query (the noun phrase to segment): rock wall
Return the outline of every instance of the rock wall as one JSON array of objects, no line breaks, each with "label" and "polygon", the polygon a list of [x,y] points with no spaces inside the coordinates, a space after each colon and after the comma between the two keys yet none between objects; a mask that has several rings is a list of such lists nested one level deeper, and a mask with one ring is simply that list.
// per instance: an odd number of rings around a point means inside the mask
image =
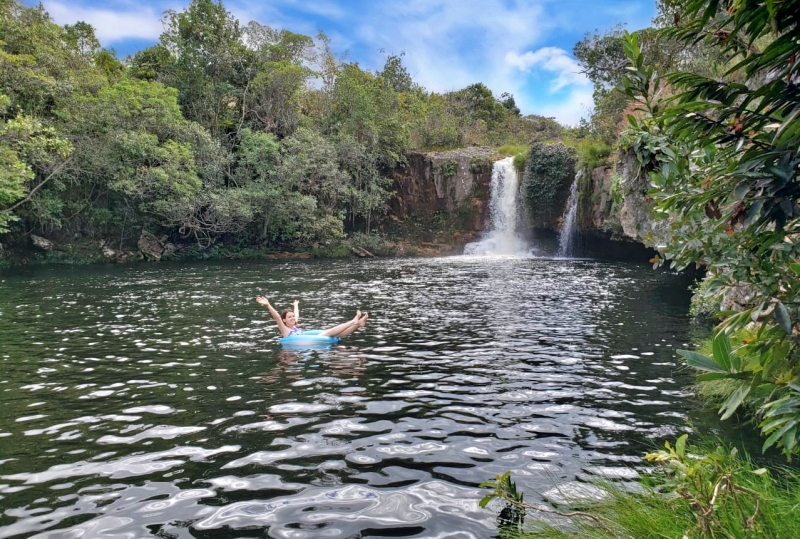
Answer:
[{"label": "rock wall", "polygon": [[449,151],[439,152],[409,153],[407,166],[395,172],[395,194],[390,203],[392,213],[402,220],[411,218],[426,219],[434,217],[438,212],[451,216],[460,212],[471,215],[471,225],[473,230],[482,230],[488,218],[488,201],[494,154],[490,147],[471,147]]},{"label": "rock wall", "polygon": [[[580,214],[579,227],[582,233],[597,234],[606,236],[613,240],[635,242],[650,247],[654,247],[662,243],[666,232],[667,222],[654,216],[652,212],[653,204],[647,194],[649,187],[649,180],[646,174],[641,171],[635,156],[629,152],[620,152],[617,165],[614,169],[606,167],[597,168],[588,173],[580,184]],[[612,194],[617,190],[616,197]]]}]

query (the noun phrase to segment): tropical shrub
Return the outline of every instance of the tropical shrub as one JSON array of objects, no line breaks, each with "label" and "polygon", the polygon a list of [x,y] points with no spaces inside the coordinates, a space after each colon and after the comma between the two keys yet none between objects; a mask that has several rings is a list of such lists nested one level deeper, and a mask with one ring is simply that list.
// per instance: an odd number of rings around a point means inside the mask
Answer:
[{"label": "tropical shrub", "polygon": [[[753,401],[765,440],[764,449],[777,444],[789,455],[800,451],[800,340],[798,333],[800,278],[800,180],[800,72],[796,60],[800,55],[800,0],[761,3],[719,0],[684,0],[679,3],[680,25],[663,31],[669,37],[689,44],[703,42],[716,48],[723,78],[679,71],[660,75],[646,63],[635,34],[626,37],[625,48],[632,66],[621,85],[626,94],[637,100],[646,117],[641,122],[630,116],[630,138],[646,140],[649,154],[641,153],[642,166],[648,171],[657,213],[669,221],[669,238],[657,249],[678,269],[695,263],[707,266],[714,277],[704,292],[718,300],[725,291],[738,284],[749,284],[757,297],[752,307],[740,312],[722,312],[718,331],[727,334],[753,323],[757,328],[757,339],[748,346],[759,361],[748,366],[736,361],[720,336],[712,358],[688,355],[691,364],[709,374],[703,376],[746,380],[721,407],[722,418],[730,417],[746,399]],[[673,97],[659,96],[659,89],[670,86]]]},{"label": "tropical shrub", "polygon": [[522,183],[522,191],[526,205],[532,214],[545,221],[561,214],[562,208],[556,205],[560,195],[564,194],[575,175],[575,168],[578,161],[577,151],[573,148],[562,144],[546,144],[537,142],[532,145],[525,163],[525,171]]}]

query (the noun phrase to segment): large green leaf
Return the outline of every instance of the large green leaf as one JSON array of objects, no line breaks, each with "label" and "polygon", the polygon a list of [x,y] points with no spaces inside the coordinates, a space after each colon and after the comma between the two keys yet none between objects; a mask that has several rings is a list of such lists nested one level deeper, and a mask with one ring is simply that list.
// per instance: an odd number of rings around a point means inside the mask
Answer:
[{"label": "large green leaf", "polygon": [[752,387],[749,383],[738,388],[725,402],[720,410],[721,416],[721,420],[726,420],[736,411],[750,392]]},{"label": "large green leaf", "polygon": [[709,372],[701,374],[696,375],[696,381],[703,382],[724,379],[729,379],[729,373]]},{"label": "large green leaf", "polygon": [[787,334],[791,334],[792,330],[792,325],[790,313],[784,304],[779,301],[776,305],[774,312],[774,316],[778,324]]},{"label": "large green leaf", "polygon": [[726,373],[729,372],[721,368],[711,359],[703,355],[696,352],[684,350],[678,350],[677,353],[685,359],[687,365],[700,370],[718,373]]},{"label": "large green leaf", "polygon": [[676,442],[675,450],[677,454],[681,457],[685,456],[685,451],[686,443],[688,438],[688,434],[684,434],[680,436]]},{"label": "large green leaf", "polygon": [[725,332],[718,332],[713,339],[713,358],[715,363],[721,368],[727,372],[731,372],[731,346],[729,338]]},{"label": "large green leaf", "polygon": [[795,426],[797,425],[797,420],[792,420],[785,424],[782,428],[777,430],[770,435],[765,441],[762,447],[762,451],[765,451],[773,445]]}]

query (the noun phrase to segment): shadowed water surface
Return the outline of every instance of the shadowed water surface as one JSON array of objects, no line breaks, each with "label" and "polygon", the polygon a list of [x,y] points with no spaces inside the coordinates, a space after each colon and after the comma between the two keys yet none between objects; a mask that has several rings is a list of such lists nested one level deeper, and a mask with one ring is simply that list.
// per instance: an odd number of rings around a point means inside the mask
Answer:
[{"label": "shadowed water surface", "polygon": [[[685,278],[641,266],[589,261],[456,257],[426,260],[269,262],[37,270],[0,276],[0,538],[232,538],[237,537],[336,538],[381,536],[478,538],[496,536],[496,511],[478,509],[482,482],[509,469],[530,502],[543,492],[594,470],[642,466],[641,453],[684,431],[692,413],[684,390],[689,374],[678,371],[674,350],[688,342],[688,283]],[[357,307],[371,312],[368,326],[345,340],[346,349],[283,351],[268,313],[252,299],[265,293],[278,308],[300,299],[302,327],[320,327],[351,319]]]}]

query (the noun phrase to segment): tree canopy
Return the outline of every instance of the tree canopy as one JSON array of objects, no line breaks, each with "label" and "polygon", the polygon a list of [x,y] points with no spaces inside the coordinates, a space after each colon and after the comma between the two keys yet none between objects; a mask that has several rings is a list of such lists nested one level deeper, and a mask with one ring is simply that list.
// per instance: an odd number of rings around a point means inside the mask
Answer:
[{"label": "tree canopy", "polygon": [[561,127],[521,116],[512,95],[496,96],[481,82],[447,94],[432,93],[417,85],[403,64],[404,53],[386,55],[385,65],[378,71],[367,70],[332,51],[329,39],[323,33],[312,37],[252,22],[241,23],[217,0],[193,0],[183,9],[165,11],[159,42],[123,61],[101,46],[92,27],[86,22],[57,26],[42,7],[27,7],[17,0],[1,0],[0,11],[0,239],[11,244],[33,233],[60,238],[109,239],[119,245],[134,244],[143,229],[181,241],[195,241],[201,250],[221,240],[263,246],[307,246],[357,230],[371,230],[387,211],[393,171],[412,149],[448,149],[465,145],[526,144],[555,135]]}]

